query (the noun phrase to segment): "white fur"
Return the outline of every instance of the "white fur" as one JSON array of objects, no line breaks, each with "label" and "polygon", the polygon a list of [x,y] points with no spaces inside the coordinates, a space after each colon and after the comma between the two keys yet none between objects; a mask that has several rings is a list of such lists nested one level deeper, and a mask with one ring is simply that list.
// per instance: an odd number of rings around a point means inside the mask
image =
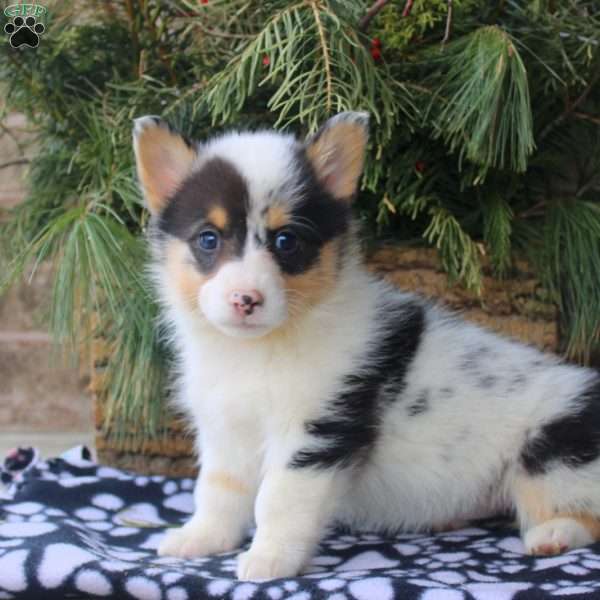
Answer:
[{"label": "white fur", "polygon": [[[225,334],[237,337],[256,337],[264,335],[282,324],[287,316],[287,302],[280,275],[266,249],[248,248],[241,260],[229,262],[199,290],[199,304],[205,316],[211,323]],[[236,313],[227,299],[234,290],[260,290],[265,299],[263,305],[252,314],[242,319]]]}]

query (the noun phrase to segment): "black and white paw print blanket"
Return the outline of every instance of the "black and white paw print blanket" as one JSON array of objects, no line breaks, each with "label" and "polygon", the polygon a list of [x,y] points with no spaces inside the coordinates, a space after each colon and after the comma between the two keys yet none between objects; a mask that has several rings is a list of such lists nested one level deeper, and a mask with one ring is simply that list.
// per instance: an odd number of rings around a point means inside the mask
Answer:
[{"label": "black and white paw print blanket", "polygon": [[403,535],[388,539],[372,534],[354,535],[340,532],[326,539],[305,575],[292,579],[253,583],[235,581],[236,552],[191,561],[157,557],[156,548],[167,527],[184,522],[192,510],[192,480],[139,476],[94,464],[88,450],[80,446],[53,460],[41,461],[32,449],[20,449],[5,460],[0,476],[0,599],[117,598],[147,600],[194,600],[224,598],[235,600],[266,599],[401,600],[522,600],[560,597],[600,599],[600,544],[551,558],[526,557],[516,531],[510,524],[488,523],[437,535]]}]

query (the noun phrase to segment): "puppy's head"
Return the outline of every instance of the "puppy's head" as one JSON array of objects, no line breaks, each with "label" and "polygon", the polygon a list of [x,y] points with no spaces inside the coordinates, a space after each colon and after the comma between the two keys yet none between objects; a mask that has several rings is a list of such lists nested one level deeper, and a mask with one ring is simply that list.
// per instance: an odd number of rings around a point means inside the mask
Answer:
[{"label": "puppy's head", "polygon": [[204,319],[225,334],[240,337],[259,337],[285,324],[287,320],[318,304],[335,286],[343,260],[344,240],[350,226],[350,203],[356,192],[363,165],[368,119],[366,113],[342,113],[329,120],[318,133],[305,142],[274,132],[230,133],[204,143],[190,143],[157,117],[143,117],[135,121],[134,144],[139,180],[154,221],[155,255],[164,298],[197,318]]}]

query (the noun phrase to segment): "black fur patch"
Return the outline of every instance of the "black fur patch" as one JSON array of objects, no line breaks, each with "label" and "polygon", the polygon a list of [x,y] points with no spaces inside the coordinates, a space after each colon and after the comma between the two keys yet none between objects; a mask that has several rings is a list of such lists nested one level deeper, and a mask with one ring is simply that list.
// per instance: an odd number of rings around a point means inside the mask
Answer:
[{"label": "black fur patch", "polygon": [[[193,253],[202,271],[207,272],[218,262],[219,255],[225,252],[238,257],[242,253],[247,233],[247,212],[248,194],[246,182],[232,164],[225,160],[216,158],[209,161],[200,169],[187,178],[158,218],[158,230],[164,234],[172,235],[189,243]],[[221,207],[227,212],[228,222],[226,229],[221,232],[223,243],[219,253],[209,254],[203,253],[197,245],[197,236],[209,223],[206,218],[212,208]]]},{"label": "black fur patch", "polygon": [[532,475],[538,475],[547,472],[553,462],[559,461],[571,467],[577,467],[588,463],[598,458],[600,454],[600,376],[591,387],[578,399],[579,407],[576,412],[555,420],[542,427],[535,437],[527,441],[521,453],[521,461],[527,472]]},{"label": "black fur patch", "polygon": [[478,378],[478,384],[480,388],[485,389],[489,389],[495,386],[498,380],[496,376],[492,375],[486,375]]},{"label": "black fur patch", "polygon": [[518,372],[512,376],[506,388],[506,393],[512,394],[522,390],[522,388],[526,385],[528,380],[527,375],[523,372]]},{"label": "black fur patch", "polygon": [[426,412],[429,408],[429,391],[425,389],[420,392],[417,396],[413,403],[410,404],[407,408],[407,414],[410,416],[417,416],[422,414]]},{"label": "black fur patch", "polygon": [[274,243],[277,231],[269,231],[267,245],[283,272],[292,275],[300,274],[310,269],[318,259],[322,246],[332,239],[344,234],[348,229],[350,221],[350,209],[347,203],[334,199],[319,183],[309,163],[303,154],[298,154],[297,159],[300,169],[299,180],[303,182],[300,194],[302,200],[294,206],[290,214],[290,224],[283,228],[293,232],[298,236],[300,243],[297,251],[291,254],[282,254],[277,252]]},{"label": "black fur patch", "polygon": [[[320,446],[303,448],[294,454],[289,466],[293,468],[310,467],[321,469],[337,466],[344,467],[351,465],[369,451],[377,440],[382,414],[386,404],[402,393],[406,383],[406,373],[418,349],[425,326],[424,307],[415,303],[406,303],[401,305],[390,315],[389,307],[380,317],[389,321],[390,325],[375,347],[365,356],[365,363],[359,374],[348,374],[343,381],[343,391],[332,403],[329,415],[306,423],[305,428],[309,434],[319,439]],[[393,389],[394,395],[388,394]]]}]

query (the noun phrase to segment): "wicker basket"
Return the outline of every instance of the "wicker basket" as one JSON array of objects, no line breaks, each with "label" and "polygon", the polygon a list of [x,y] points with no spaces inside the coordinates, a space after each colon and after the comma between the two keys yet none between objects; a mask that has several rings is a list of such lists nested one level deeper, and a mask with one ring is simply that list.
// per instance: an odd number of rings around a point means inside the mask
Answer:
[{"label": "wicker basket", "polygon": [[479,296],[458,286],[450,286],[446,273],[442,271],[434,249],[383,247],[371,255],[369,261],[370,268],[404,290],[414,291],[431,298],[437,299],[450,308],[461,313],[464,318],[498,332],[533,345],[547,351],[558,351],[558,316],[556,306],[549,301],[546,293],[525,261],[517,261],[510,278],[501,281],[492,277],[489,267],[484,266],[483,293]]},{"label": "wicker basket", "polygon": [[[484,267],[484,290],[481,296],[448,284],[447,276],[441,269],[435,250],[385,246],[375,251],[369,258],[369,267],[403,289],[414,291],[439,300],[450,308],[460,311],[465,318],[501,333],[534,345],[544,350],[553,351],[558,349],[557,308],[546,300],[544,291],[525,262],[518,262],[510,279],[500,281],[493,279]],[[142,440],[134,434],[126,445],[118,447],[103,435],[104,409],[107,396],[103,383],[101,366],[107,355],[100,340],[93,348],[91,389],[94,397],[96,421],[96,450],[102,463],[149,474],[166,474],[174,476],[194,475],[197,471],[192,441],[185,431],[184,425],[173,416],[153,440]]]}]

